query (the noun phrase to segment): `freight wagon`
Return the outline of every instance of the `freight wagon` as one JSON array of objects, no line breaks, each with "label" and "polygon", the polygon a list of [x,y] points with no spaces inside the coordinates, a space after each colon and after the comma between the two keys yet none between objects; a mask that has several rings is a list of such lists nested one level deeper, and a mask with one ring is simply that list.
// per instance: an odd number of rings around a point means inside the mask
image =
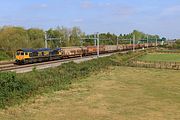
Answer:
[{"label": "freight wagon", "polygon": [[76,57],[81,56],[83,55],[83,51],[81,47],[65,47],[61,48],[62,50],[62,58]]},{"label": "freight wagon", "polygon": [[[87,46],[87,52],[88,56],[90,54],[96,54],[97,52],[97,46]],[[105,53],[105,49],[104,45],[100,45],[99,48],[99,53]]]},{"label": "freight wagon", "polygon": [[118,46],[116,45],[107,45],[105,46],[104,47],[106,52],[114,52],[118,51]]}]

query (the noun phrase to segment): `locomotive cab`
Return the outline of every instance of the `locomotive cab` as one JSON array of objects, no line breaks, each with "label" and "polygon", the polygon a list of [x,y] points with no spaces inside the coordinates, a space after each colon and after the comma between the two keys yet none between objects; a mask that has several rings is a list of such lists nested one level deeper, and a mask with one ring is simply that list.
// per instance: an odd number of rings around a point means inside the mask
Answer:
[{"label": "locomotive cab", "polygon": [[30,58],[36,55],[35,54],[35,53],[33,49],[20,49],[16,51],[16,61],[15,59],[16,64],[24,64],[29,61]]}]

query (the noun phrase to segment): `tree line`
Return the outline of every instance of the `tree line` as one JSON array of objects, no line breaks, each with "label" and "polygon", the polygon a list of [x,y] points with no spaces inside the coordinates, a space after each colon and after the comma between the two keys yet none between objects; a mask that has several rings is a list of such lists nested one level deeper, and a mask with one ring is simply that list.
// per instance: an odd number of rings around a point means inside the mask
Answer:
[{"label": "tree line", "polygon": [[[94,45],[94,40],[92,39],[82,39],[81,41],[81,38],[94,38],[94,34],[90,34],[88,35],[83,32],[79,27],[74,27],[70,28],[62,27],[51,28],[46,31],[42,29],[36,28],[32,28],[26,29],[22,27],[10,26],[4,26],[0,28],[0,51],[4,50],[4,51],[8,52],[8,54],[12,55],[12,53],[18,49],[23,48],[43,48],[45,45],[45,34],[46,32],[48,38],[52,38],[52,40],[48,41],[48,47],[53,48],[58,47],[75,46],[79,46],[84,45],[82,46],[90,45]],[[144,33],[137,30],[135,30],[131,33],[127,34],[123,34],[117,35],[113,33],[107,32],[109,33],[101,33],[99,34],[100,40],[100,44],[116,44],[117,40],[118,39],[119,39],[119,43],[124,43],[121,41],[133,38],[133,34],[135,34],[136,38],[136,40],[145,39],[147,35],[147,34]],[[160,38],[159,37],[158,35],[148,35],[150,39],[156,38]]]},{"label": "tree line", "polygon": [[174,43],[174,41],[168,41],[168,44],[165,45],[166,48],[173,49],[180,49],[180,39],[176,39]]},{"label": "tree line", "polygon": [[180,39],[176,40],[174,47],[175,48],[180,49]]}]

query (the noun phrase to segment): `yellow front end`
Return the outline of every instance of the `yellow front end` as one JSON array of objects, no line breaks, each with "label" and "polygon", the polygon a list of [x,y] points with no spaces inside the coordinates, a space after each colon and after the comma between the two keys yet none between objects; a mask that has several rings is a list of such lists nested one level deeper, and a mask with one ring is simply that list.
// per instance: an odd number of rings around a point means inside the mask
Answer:
[{"label": "yellow front end", "polygon": [[21,63],[26,62],[24,61],[30,58],[29,54],[31,53],[21,51],[17,51],[16,56],[16,61],[17,63]]}]

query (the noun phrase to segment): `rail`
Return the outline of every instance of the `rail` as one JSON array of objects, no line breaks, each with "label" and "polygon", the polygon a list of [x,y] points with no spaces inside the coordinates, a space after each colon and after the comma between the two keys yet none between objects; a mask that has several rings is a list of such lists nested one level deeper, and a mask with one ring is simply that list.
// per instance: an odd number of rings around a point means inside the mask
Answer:
[{"label": "rail", "polygon": [[[12,71],[19,69],[27,68],[31,68],[31,70],[35,67],[46,65],[50,65],[56,63],[64,63],[76,60],[81,60],[83,57],[83,59],[90,58],[97,58],[97,55],[89,55],[91,56],[79,57],[72,58],[57,60],[44,62],[38,63],[29,64],[21,65],[17,65],[15,64],[7,66],[0,66],[0,72],[6,71],[10,71],[14,70]],[[115,52],[116,53],[112,53],[102,54],[103,55],[110,55],[118,53],[120,53],[120,52]],[[122,53],[126,53],[129,51],[121,51],[121,52]]]},{"label": "rail", "polygon": [[[60,63],[58,62],[62,63],[70,61],[77,60],[82,58],[86,58],[97,57],[97,55],[92,55],[88,56],[81,57],[69,58],[65,59],[50,61],[38,63],[29,64],[21,65],[17,65],[13,63],[15,62],[10,62],[10,64],[5,64],[7,65],[3,64],[0,64],[0,72],[5,71],[13,71],[25,68],[30,68],[28,69],[33,68],[38,66],[47,65],[53,64],[56,63]],[[125,51],[121,51],[109,53],[104,54],[104,53],[101,55],[108,55],[108,54],[110,55],[118,53],[126,53],[131,51],[133,50],[127,50]],[[143,51],[145,50],[139,49],[136,50],[139,51]],[[135,58],[138,56],[133,56],[133,58]],[[147,50],[151,50],[149,49],[151,48],[147,49]],[[129,58],[126,60],[130,59],[132,58]],[[143,54],[138,54],[141,55]],[[144,52],[143,53],[144,55]]]}]

